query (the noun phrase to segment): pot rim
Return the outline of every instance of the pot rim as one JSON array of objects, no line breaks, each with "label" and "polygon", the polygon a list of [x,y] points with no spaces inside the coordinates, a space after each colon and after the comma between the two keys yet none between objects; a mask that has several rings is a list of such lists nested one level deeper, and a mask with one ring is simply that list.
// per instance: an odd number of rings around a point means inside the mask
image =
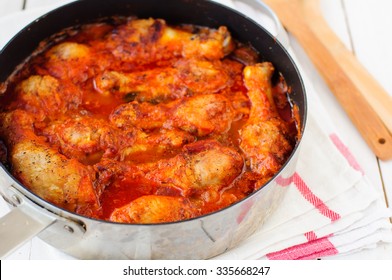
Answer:
[{"label": "pot rim", "polygon": [[[301,93],[303,97],[303,103],[302,108],[303,114],[300,115],[300,137],[297,141],[290,155],[277,173],[272,176],[264,185],[244,198],[216,211],[189,219],[171,222],[138,224],[122,223],[88,217],[60,207],[40,197],[30,190],[17,180],[5,166],[0,161],[0,166],[12,181],[11,185],[23,194],[30,201],[45,209],[55,215],[66,219],[70,219],[74,221],[89,221],[93,223],[104,223],[118,226],[135,227],[145,226],[146,227],[158,227],[168,225],[182,224],[193,221],[216,215],[245,202],[255,196],[277,178],[295,158],[299,151],[299,147],[303,141],[308,114],[306,90],[304,84],[300,71],[287,49],[265,28],[257,22],[244,14],[232,8],[217,2],[210,0],[202,0],[210,5],[214,5],[227,10],[256,26],[260,30],[267,36],[275,40],[275,44],[281,49],[289,60],[292,67],[301,86]],[[74,1],[53,9],[40,16],[31,22],[15,34],[4,46],[0,51],[0,58],[4,52],[15,39],[21,36],[30,29],[44,20],[49,16],[60,12],[65,9],[79,4],[79,2],[89,2],[94,3],[93,0],[81,0]],[[18,70],[17,66],[6,79],[11,78]],[[96,18],[89,23],[97,22],[100,18]],[[24,64],[31,56],[29,56],[20,65]],[[49,38],[44,38],[41,42],[46,40]],[[69,27],[75,27],[75,24]],[[14,183],[18,184],[15,187]],[[62,30],[58,30],[60,33]],[[85,222],[80,222],[84,224]]]}]

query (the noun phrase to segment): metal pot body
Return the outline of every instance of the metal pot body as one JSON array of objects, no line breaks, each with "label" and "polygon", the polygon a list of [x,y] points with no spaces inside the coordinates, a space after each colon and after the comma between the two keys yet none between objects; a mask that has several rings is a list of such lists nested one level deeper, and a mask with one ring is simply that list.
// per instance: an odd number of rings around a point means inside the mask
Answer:
[{"label": "metal pot body", "polygon": [[[190,220],[172,223],[148,225],[119,224],[86,218],[61,209],[39,198],[17,182],[4,168],[0,168],[0,192],[4,199],[17,208],[21,208],[28,217],[33,219],[32,223],[37,222],[49,225],[37,235],[47,243],[72,256],[82,259],[207,259],[218,255],[236,246],[242,241],[254,233],[280,204],[287,188],[278,184],[280,177],[286,178],[294,173],[297,159],[296,153],[280,173],[279,177],[275,178],[258,191],[241,201],[227,208],[211,214]],[[22,225],[22,229],[14,229],[14,233],[10,232],[8,237],[14,238],[15,231],[25,230]]]},{"label": "metal pot body", "polygon": [[[36,213],[34,219],[46,217],[49,221],[38,237],[62,251],[75,257],[85,259],[207,259],[220,254],[234,247],[257,230],[280,203],[287,189],[278,184],[278,177],[288,178],[294,174],[300,144],[300,140],[288,161],[279,172],[263,187],[243,200],[217,212],[190,220],[164,224],[142,225],[119,224],[86,218],[59,208],[41,199],[17,182],[3,165],[0,169],[0,193],[6,201],[27,213]],[[6,46],[0,54],[0,82],[5,81],[18,65],[31,55],[40,42],[66,27],[93,22],[100,18],[116,15],[161,18],[172,24],[186,23],[212,27],[223,25],[228,27],[233,37],[244,43],[249,43],[262,55],[262,59],[272,62],[278,71],[282,73],[292,90],[291,99],[298,106],[301,120],[301,130],[303,134],[306,118],[306,96],[300,75],[291,58],[281,45],[263,28],[240,13],[214,2],[195,0],[118,0],[114,1],[98,0],[80,0],[59,8],[43,16],[18,33]]]}]

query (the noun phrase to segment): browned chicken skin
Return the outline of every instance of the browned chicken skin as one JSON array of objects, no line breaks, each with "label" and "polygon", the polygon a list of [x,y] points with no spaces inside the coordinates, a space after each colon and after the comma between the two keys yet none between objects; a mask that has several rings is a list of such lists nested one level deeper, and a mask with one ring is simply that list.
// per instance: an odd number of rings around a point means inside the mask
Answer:
[{"label": "browned chicken skin", "polygon": [[[66,42],[53,46],[46,54],[46,62],[38,72],[46,73],[60,79],[68,79],[75,83],[85,82],[93,73],[92,70],[93,70],[94,60],[93,50],[89,46],[72,42]],[[84,67],[80,67],[80,65],[84,65]]]},{"label": "browned chicken skin", "polygon": [[[224,206],[237,200],[234,195],[225,195],[218,202],[216,200],[221,190],[230,186],[243,171],[243,160],[240,154],[233,149],[223,146],[215,140],[205,140],[183,146],[183,152],[169,159],[164,159],[154,163],[135,165],[126,162],[118,163],[110,161],[100,163],[98,167],[105,176],[99,179],[119,186],[135,188],[144,184],[149,186],[147,192],[154,195],[144,195],[143,191],[139,189],[140,197],[124,206],[114,209],[110,219],[114,221],[124,221],[133,223],[168,222],[195,217],[200,211],[199,207],[203,207],[203,204],[213,201]],[[158,211],[159,204],[166,204],[163,211]],[[119,182],[117,178],[122,178]],[[113,183],[113,179],[118,181]]]},{"label": "browned chicken skin", "polygon": [[105,41],[104,45],[105,49],[109,49],[117,60],[138,65],[143,65],[152,63],[158,61],[166,61],[178,57],[191,58],[198,57],[212,60],[222,58],[233,50],[234,45],[229,32],[226,27],[221,27],[217,29],[204,29],[195,33],[168,26],[164,20],[160,19],[142,19],[140,20],[132,20],[116,29]]},{"label": "browned chicken skin", "polygon": [[143,162],[154,161],[154,159],[168,155],[173,155],[173,152],[188,143],[194,142],[196,138],[188,133],[180,130],[169,130],[163,129],[152,132],[144,132],[138,128],[120,129],[108,122],[102,119],[98,119],[90,116],[77,116],[52,122],[39,133],[47,138],[48,142],[58,147],[60,152],[69,158],[74,158],[85,164],[90,165],[100,161],[103,158],[111,158],[123,161]]},{"label": "browned chicken skin", "polygon": [[24,111],[20,110],[16,110],[9,113],[0,115],[1,124],[0,129],[0,137],[8,140],[8,145],[12,147],[10,154],[13,174],[39,196],[49,201],[67,209],[85,215],[94,217],[99,215],[100,207],[97,193],[94,188],[93,183],[94,173],[88,168],[74,159],[69,159],[60,154],[45,143],[44,139],[35,135],[33,127],[33,117]]},{"label": "browned chicken skin", "polygon": [[274,70],[272,63],[263,63],[245,67],[244,72],[244,82],[248,90],[248,94],[251,104],[251,108],[249,118],[244,126],[240,131],[240,146],[245,155],[251,170],[265,177],[271,176],[278,171],[292,150],[292,145],[288,139],[288,131],[287,124],[280,118],[276,109],[272,94],[271,80]]},{"label": "browned chicken skin", "polygon": [[67,81],[61,81],[51,76],[45,75],[46,76],[33,75],[19,83],[15,90],[15,101],[9,107],[14,109],[17,108],[22,109],[34,114],[35,118],[39,120],[44,120],[48,118],[56,118],[58,116],[78,107],[82,101],[82,97],[80,91],[71,83]]},{"label": "browned chicken skin", "polygon": [[106,157],[113,158],[118,155],[119,151],[124,147],[132,145],[135,141],[135,137],[132,131],[126,132],[121,131],[106,121],[89,116],[77,116],[73,117],[69,117],[64,120],[62,119],[51,123],[42,131],[42,135],[46,137],[51,144],[59,147],[61,153],[70,158],[77,158],[81,163],[90,164],[99,161],[101,157]]},{"label": "browned chicken skin", "polygon": [[185,145],[179,153],[173,157],[152,162],[140,164],[128,161],[124,162],[119,162],[111,160],[103,161],[96,165],[96,168],[105,173],[101,180],[111,181],[114,178],[120,178],[120,180],[128,180],[139,179],[141,174],[145,180],[151,181],[156,193],[168,195],[179,195],[187,197],[195,193],[201,192],[208,188],[209,189],[219,190],[230,185],[241,173],[243,169],[243,158],[238,152],[231,148],[224,146],[215,140],[202,140],[197,142]]},{"label": "browned chicken skin", "polygon": [[110,221],[125,223],[139,223],[143,224],[154,223],[163,223],[189,219],[197,215],[197,209],[194,208],[188,199],[180,197],[149,195],[147,196],[143,196],[120,208],[114,210],[110,217]]},{"label": "browned chicken skin", "polygon": [[200,95],[183,99],[166,104],[153,105],[149,103],[143,103],[133,102],[121,105],[110,115],[110,120],[118,127],[137,127],[145,130],[149,130],[163,127],[166,128],[177,128],[190,133],[196,136],[205,136],[214,133],[223,133],[228,131],[235,116],[235,113],[230,101],[224,96],[219,94],[210,94],[208,95]]},{"label": "browned chicken skin", "polygon": [[105,70],[133,71],[142,67],[154,64],[158,66],[170,65],[172,60],[180,58],[193,58],[213,60],[218,60],[229,54],[234,48],[234,43],[226,27],[220,27],[216,29],[201,28],[200,30],[190,30],[168,26],[164,20],[160,19],[128,19],[118,26],[106,26],[102,24],[84,26],[82,31],[83,35],[76,35],[75,39],[82,42],[65,42],[57,44],[46,53],[43,62],[40,56],[38,65],[34,65],[36,72],[42,75],[51,75],[57,78],[68,78],[77,83],[83,82]]},{"label": "browned chicken skin", "polygon": [[136,163],[143,163],[152,162],[162,158],[168,158],[177,154],[184,145],[196,141],[196,137],[186,132],[176,129],[169,130],[161,129],[160,130],[148,133],[142,131],[138,131],[136,139],[132,145],[129,144],[120,151],[120,161],[130,161]]},{"label": "browned chicken skin", "polygon": [[107,95],[112,94],[117,95],[127,101],[132,101],[156,103],[178,99],[187,96],[192,96],[198,94],[202,94],[215,93],[231,85],[231,81],[229,74],[220,61],[214,61],[189,59],[187,60],[180,60],[170,67],[155,68],[150,70],[127,73],[122,73],[114,71],[105,71],[102,75],[98,75],[94,80],[96,89],[102,94]]},{"label": "browned chicken skin", "polygon": [[243,166],[243,160],[240,154],[233,149],[223,146],[216,141],[212,140],[204,140],[184,146],[182,153],[168,160],[163,160],[144,166],[140,166],[141,170],[147,169],[146,178],[158,184],[163,187],[158,191],[162,192],[174,188],[180,191],[181,195],[187,197],[193,193],[202,191],[207,188],[217,190],[228,186],[241,174]]}]

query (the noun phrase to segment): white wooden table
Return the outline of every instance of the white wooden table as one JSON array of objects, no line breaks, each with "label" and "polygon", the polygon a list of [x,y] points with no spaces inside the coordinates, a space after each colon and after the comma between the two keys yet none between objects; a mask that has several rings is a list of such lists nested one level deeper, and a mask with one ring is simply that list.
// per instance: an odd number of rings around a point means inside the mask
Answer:
[{"label": "white wooden table", "polygon": [[[386,90],[392,96],[392,80],[391,76],[392,54],[391,46],[392,40],[390,29],[392,25],[392,1],[388,0],[320,0],[321,9],[327,21],[348,48],[352,50],[365,67],[370,71]],[[376,158],[361,137],[333,96],[301,48],[294,39],[290,37],[292,46],[307,75],[313,82],[314,89],[330,113],[332,120],[341,136],[375,187],[381,192],[385,194],[385,202],[388,206],[392,206],[392,161],[382,161]],[[11,255],[8,259],[30,259],[55,258],[69,258],[42,242],[37,238],[35,238]],[[25,10],[35,9],[46,5],[61,4],[65,0],[0,0],[0,17],[11,17],[15,13]],[[346,256],[334,256],[326,259],[392,259],[392,245],[382,245],[377,248]],[[45,256],[41,254],[38,248],[45,248]],[[0,41],[5,36],[0,33]],[[0,209],[5,203],[1,201]]]}]

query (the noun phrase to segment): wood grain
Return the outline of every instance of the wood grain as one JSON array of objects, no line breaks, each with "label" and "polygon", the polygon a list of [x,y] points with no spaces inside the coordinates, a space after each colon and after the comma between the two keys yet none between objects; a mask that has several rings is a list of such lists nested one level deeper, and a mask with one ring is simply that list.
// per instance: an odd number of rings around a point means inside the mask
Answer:
[{"label": "wood grain", "polygon": [[319,9],[318,1],[312,0],[303,0],[304,8],[305,18],[311,28],[322,43],[327,46],[337,61],[339,61],[342,68],[351,80],[355,83],[371,106],[377,113],[389,131],[392,132],[392,98],[382,87],[357,59],[354,54],[345,47],[335,33],[330,28],[324,19]]},{"label": "wood grain", "polygon": [[275,11],[285,27],[294,35],[306,52],[355,126],[376,156],[383,160],[392,159],[392,99],[357,60],[353,54],[348,50],[328,26],[319,11],[318,1],[314,0],[264,0],[268,5]]}]

